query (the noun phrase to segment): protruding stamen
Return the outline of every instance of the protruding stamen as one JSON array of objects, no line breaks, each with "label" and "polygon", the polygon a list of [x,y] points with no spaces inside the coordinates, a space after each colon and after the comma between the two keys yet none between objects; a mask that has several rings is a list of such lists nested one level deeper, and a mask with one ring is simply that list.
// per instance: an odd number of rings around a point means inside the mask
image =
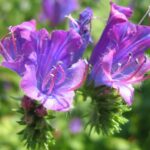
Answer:
[{"label": "protruding stamen", "polygon": [[65,17],[72,21],[76,26],[79,26],[77,22],[71,15],[71,14],[67,15]]},{"label": "protruding stamen", "polygon": [[66,79],[66,75],[64,70],[62,66],[60,65],[58,65],[58,67],[60,71],[61,75],[61,79],[57,82],[57,86],[58,85],[62,84],[65,80]]},{"label": "protruding stamen", "polygon": [[123,65],[120,63],[118,63],[118,67],[121,67]]},{"label": "protruding stamen", "polygon": [[55,76],[52,74],[50,74],[50,86],[47,93],[48,95],[51,94],[52,91],[55,83]]},{"label": "protruding stamen", "polygon": [[9,60],[13,60],[12,59],[7,51],[1,42],[0,43],[0,50],[2,50],[4,57]]},{"label": "protruding stamen", "polygon": [[62,61],[58,61],[57,63],[58,65],[62,65],[64,63]]},{"label": "protruding stamen", "polygon": [[43,91],[44,91],[46,86],[47,86],[48,82],[49,84],[50,78],[48,74],[44,79],[42,83],[42,88],[41,86],[42,90]]},{"label": "protruding stamen", "polygon": [[[53,83],[54,82],[54,79],[56,75],[56,69],[52,69],[50,74],[49,74],[44,79],[42,83],[42,87],[41,88],[42,88],[42,91],[45,91],[47,85],[50,84],[50,89],[52,91],[54,85],[53,84],[55,84]],[[48,92],[48,93],[50,93]],[[49,90],[48,90],[49,91]]]},{"label": "protruding stamen", "polygon": [[149,17],[150,15],[150,7],[149,5],[148,9],[142,18],[139,22],[138,24],[141,25],[139,24],[143,24],[142,23],[148,14]]},{"label": "protruding stamen", "polygon": [[141,70],[143,66],[146,62],[147,58],[146,60],[146,57],[144,57],[144,60],[141,64],[137,69],[136,71],[132,73],[129,77],[124,80],[125,81],[132,79],[135,75],[136,76],[137,73]]},{"label": "protruding stamen", "polygon": [[132,53],[129,53],[127,60],[127,61],[124,66],[120,63],[118,63],[118,67],[114,74],[113,73],[113,77],[114,77],[119,73],[126,69],[130,64],[131,58],[132,60]]},{"label": "protruding stamen", "polygon": [[14,48],[14,49],[16,52],[17,54],[17,50],[16,39],[14,35],[14,32],[12,32],[11,36],[12,34],[12,40]]},{"label": "protruding stamen", "polygon": [[136,58],[135,60],[136,64],[139,64],[139,60]]}]

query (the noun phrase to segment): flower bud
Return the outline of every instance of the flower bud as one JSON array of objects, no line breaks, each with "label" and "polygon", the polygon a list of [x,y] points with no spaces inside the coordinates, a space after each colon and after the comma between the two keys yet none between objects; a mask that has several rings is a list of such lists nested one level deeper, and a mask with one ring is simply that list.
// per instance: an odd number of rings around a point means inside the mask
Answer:
[{"label": "flower bud", "polygon": [[28,125],[30,125],[34,123],[34,117],[31,115],[26,115],[24,118],[24,122]]},{"label": "flower bud", "polygon": [[40,106],[36,108],[35,112],[38,117],[43,117],[47,115],[47,113],[46,108],[41,105]]},{"label": "flower bud", "polygon": [[34,108],[34,103],[32,99],[26,96],[25,95],[22,99],[22,101],[21,105],[24,110],[29,111],[33,108]]}]

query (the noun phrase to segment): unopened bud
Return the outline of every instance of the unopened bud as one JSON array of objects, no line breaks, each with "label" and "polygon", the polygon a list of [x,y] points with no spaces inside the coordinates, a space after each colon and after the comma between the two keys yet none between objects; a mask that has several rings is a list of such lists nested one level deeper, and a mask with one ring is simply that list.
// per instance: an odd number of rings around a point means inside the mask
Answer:
[{"label": "unopened bud", "polygon": [[21,105],[24,110],[29,111],[33,108],[34,108],[34,101],[30,98],[26,96],[25,95],[22,99],[22,101]]},{"label": "unopened bud", "polygon": [[24,122],[29,125],[33,124],[34,121],[34,117],[30,115],[26,115],[24,118]]},{"label": "unopened bud", "polygon": [[38,117],[42,117],[47,115],[47,111],[46,108],[41,105],[40,106],[36,108],[35,112]]}]

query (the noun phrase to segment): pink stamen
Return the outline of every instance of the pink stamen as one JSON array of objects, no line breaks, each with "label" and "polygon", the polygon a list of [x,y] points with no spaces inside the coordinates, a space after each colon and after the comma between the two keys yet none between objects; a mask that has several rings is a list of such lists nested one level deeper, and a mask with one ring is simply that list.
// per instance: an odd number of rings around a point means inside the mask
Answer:
[{"label": "pink stamen", "polygon": [[55,77],[52,73],[50,76],[50,82],[51,80],[50,85],[48,92],[47,93],[48,95],[51,94],[52,91],[55,83]]},{"label": "pink stamen", "polygon": [[42,89],[44,92],[44,90],[50,79],[49,77],[49,73],[44,79],[42,83]]},{"label": "pink stamen", "polygon": [[[50,91],[52,91],[52,89],[54,85],[53,84],[55,84],[53,83],[54,82],[53,80],[55,80],[53,78],[55,78],[56,75],[56,71],[57,71],[56,68],[54,68],[51,70],[51,73],[50,73],[44,79],[42,83],[42,90],[44,91],[49,82],[50,83]],[[52,82],[52,83],[51,83]],[[52,84],[52,85],[51,84]],[[52,86],[52,87],[51,87]],[[49,91],[49,90],[48,90]]]},{"label": "pink stamen", "polygon": [[136,71],[127,78],[122,81],[126,81],[132,79],[142,68],[146,61],[146,56],[145,59],[137,69]]},{"label": "pink stamen", "polygon": [[77,22],[71,15],[72,14],[65,16],[67,18],[73,22],[75,25],[76,23],[76,27],[77,25],[79,29],[79,26]]},{"label": "pink stamen", "polygon": [[130,81],[132,82],[127,82],[130,84],[131,83],[135,83],[142,82],[148,79],[150,79],[150,75],[148,75],[144,77],[140,77],[142,78],[135,80]]},{"label": "pink stamen", "polygon": [[130,59],[131,61],[132,56],[133,55],[129,54],[126,64],[122,67],[121,68],[121,64],[112,76],[113,77],[114,77],[119,73],[126,69],[130,64]]},{"label": "pink stamen", "polygon": [[15,52],[17,53],[17,50],[16,39],[13,32],[12,32],[11,36],[12,34],[12,39]]},{"label": "pink stamen", "polygon": [[4,47],[0,41],[0,51],[1,49],[3,53],[7,59],[12,60],[12,59],[5,48]]},{"label": "pink stamen", "polygon": [[59,64],[58,66],[61,73],[61,79],[57,82],[57,86],[58,85],[62,84],[65,80],[66,76],[65,72],[62,66]]}]

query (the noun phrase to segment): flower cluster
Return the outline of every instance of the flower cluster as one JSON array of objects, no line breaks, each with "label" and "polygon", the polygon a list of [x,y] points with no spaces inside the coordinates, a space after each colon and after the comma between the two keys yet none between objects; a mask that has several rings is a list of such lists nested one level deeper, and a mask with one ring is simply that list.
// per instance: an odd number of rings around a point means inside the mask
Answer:
[{"label": "flower cluster", "polygon": [[[70,28],[68,31],[60,30],[55,30],[50,33],[45,29],[37,30],[35,20],[32,20],[13,27],[9,27],[9,34],[2,38],[0,42],[0,54],[3,56],[4,60],[1,65],[10,69],[18,73],[21,77],[21,87],[26,95],[31,98],[39,101],[47,109],[58,111],[69,111],[73,106],[74,91],[80,87],[85,80],[88,70],[88,66],[92,66],[91,71],[88,76],[88,84],[95,82],[94,83],[95,87],[105,86],[117,89],[124,100],[125,100],[130,106],[133,100],[134,91],[133,84],[139,83],[149,78],[149,75],[144,76],[150,69],[150,60],[144,53],[150,46],[150,29],[148,26],[136,25],[130,22],[128,19],[132,14],[132,9],[120,6],[110,2],[111,9],[109,19],[101,37],[94,49],[88,64],[86,60],[82,59],[83,54],[88,45],[92,40],[90,33],[91,21],[94,14],[90,8],[85,9],[80,15],[78,20],[73,19],[71,16],[67,16],[70,20]],[[48,13],[47,10],[52,11],[50,8],[56,9],[60,6],[65,6],[60,4],[64,1],[52,1],[44,0],[43,3],[44,9],[48,14],[53,15],[53,13]],[[69,13],[74,9],[72,3],[66,3],[71,6],[64,10],[60,8],[60,15],[59,13],[56,21],[53,17],[55,16],[50,16],[54,23],[58,23],[62,18],[61,14],[64,16]],[[52,6],[47,9],[48,5]]]}]

